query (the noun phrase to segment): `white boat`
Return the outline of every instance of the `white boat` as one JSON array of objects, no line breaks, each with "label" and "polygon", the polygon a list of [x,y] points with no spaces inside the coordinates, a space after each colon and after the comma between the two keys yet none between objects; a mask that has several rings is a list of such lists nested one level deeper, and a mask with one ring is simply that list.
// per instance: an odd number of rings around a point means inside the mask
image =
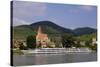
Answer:
[{"label": "white boat", "polygon": [[38,54],[52,54],[65,53],[84,53],[82,52],[86,53],[84,52],[88,53],[86,52],[91,52],[93,51],[88,48],[39,48],[41,49],[29,50],[23,50],[21,51],[25,54],[26,54],[30,53],[28,54],[32,53],[35,54],[33,53]]}]

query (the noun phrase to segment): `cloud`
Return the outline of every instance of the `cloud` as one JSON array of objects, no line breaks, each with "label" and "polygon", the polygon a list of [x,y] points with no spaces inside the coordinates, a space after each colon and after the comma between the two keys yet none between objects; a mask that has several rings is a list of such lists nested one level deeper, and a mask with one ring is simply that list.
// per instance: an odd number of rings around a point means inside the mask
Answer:
[{"label": "cloud", "polygon": [[90,12],[95,9],[94,8],[93,6],[83,5],[81,6],[79,6],[69,9],[69,12],[74,13],[78,13],[82,11],[86,12]]},{"label": "cloud", "polygon": [[29,25],[31,23],[17,18],[13,18],[13,26],[24,25]]},{"label": "cloud", "polygon": [[39,16],[43,16],[45,14],[46,8],[46,4],[42,3],[33,2],[35,3],[31,2],[19,1],[14,1],[13,6],[13,17],[15,17],[25,20],[29,21],[27,20],[31,20],[35,17]]},{"label": "cloud", "polygon": [[85,5],[78,7],[83,10],[90,11],[92,11],[94,9],[93,6],[88,6]]},{"label": "cloud", "polygon": [[74,13],[78,13],[80,11],[76,9],[69,9],[69,12]]}]

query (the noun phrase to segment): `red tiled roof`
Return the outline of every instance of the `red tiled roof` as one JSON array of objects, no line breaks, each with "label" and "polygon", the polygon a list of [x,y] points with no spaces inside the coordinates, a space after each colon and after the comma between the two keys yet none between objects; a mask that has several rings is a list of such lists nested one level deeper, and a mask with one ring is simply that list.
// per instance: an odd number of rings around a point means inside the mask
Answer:
[{"label": "red tiled roof", "polygon": [[47,34],[38,34],[36,37],[39,39],[41,39],[48,38]]}]

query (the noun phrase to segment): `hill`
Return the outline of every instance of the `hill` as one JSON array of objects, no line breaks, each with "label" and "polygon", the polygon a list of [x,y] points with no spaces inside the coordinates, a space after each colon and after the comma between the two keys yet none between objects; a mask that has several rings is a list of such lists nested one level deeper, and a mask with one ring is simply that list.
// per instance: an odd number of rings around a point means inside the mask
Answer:
[{"label": "hill", "polygon": [[62,27],[50,21],[41,21],[34,23],[29,26],[32,26],[34,30],[35,29],[39,27],[37,26],[41,26],[42,27],[44,32],[50,34],[48,33],[53,34],[51,33],[55,34],[54,33],[58,34],[63,33],[68,33],[72,34],[73,33],[72,30]]},{"label": "hill", "polygon": [[78,28],[73,30],[75,36],[76,34],[77,36],[89,34],[96,33],[98,31],[96,29],[88,27],[84,27],[82,28]]},{"label": "hill", "polygon": [[36,34],[37,31],[39,26],[43,27],[42,28],[42,31],[50,36],[58,36],[68,33],[66,34],[71,34],[77,36],[85,35],[95,33],[97,32],[97,30],[93,28],[88,27],[78,28],[73,30],[66,28],[60,26],[50,21],[38,21],[40,22],[36,22],[29,25],[22,25],[14,27],[13,28],[13,34],[14,38],[18,39],[21,38],[19,39],[24,39],[28,36],[31,35]]},{"label": "hill", "polygon": [[32,35],[37,33],[33,31],[30,26],[26,25],[22,25],[22,26],[13,27],[13,35],[14,39],[21,39],[25,40],[27,36]]}]

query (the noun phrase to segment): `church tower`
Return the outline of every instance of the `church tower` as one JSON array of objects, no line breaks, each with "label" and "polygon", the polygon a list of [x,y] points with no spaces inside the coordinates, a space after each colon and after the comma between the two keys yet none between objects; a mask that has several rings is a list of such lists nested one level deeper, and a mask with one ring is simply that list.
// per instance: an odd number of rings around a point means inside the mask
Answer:
[{"label": "church tower", "polygon": [[49,43],[48,35],[43,33],[42,30],[41,26],[39,26],[38,29],[36,38],[36,42],[37,46],[41,46],[39,47],[43,48],[47,47],[48,41]]},{"label": "church tower", "polygon": [[42,29],[40,25],[38,29],[38,34],[42,34]]}]

